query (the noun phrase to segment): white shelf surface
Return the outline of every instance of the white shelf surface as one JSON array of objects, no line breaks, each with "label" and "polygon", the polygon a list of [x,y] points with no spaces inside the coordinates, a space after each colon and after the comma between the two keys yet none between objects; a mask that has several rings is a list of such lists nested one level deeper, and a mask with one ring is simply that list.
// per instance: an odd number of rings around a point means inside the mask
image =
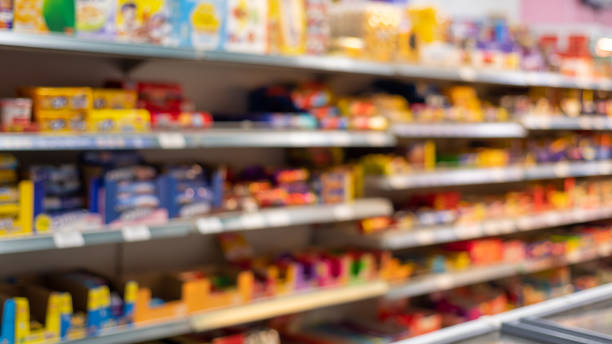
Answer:
[{"label": "white shelf surface", "polygon": [[240,212],[222,213],[200,218],[196,220],[175,220],[163,225],[147,226],[130,226],[120,229],[105,229],[80,232],[76,231],[1,239],[0,244],[0,254],[78,247],[82,246],[152,240],[157,239],[183,237],[193,233],[210,234],[237,231],[261,229],[272,227],[280,227],[356,220],[368,217],[391,215],[393,209],[391,203],[387,199],[373,198],[356,200],[352,202],[332,205],[324,204],[262,209],[255,212]]},{"label": "white shelf surface", "polygon": [[115,42],[102,40],[89,40],[57,34],[38,35],[1,31],[0,36],[0,47],[10,49],[54,51],[136,59],[171,59],[204,61],[303,69],[330,72],[336,72],[417,78],[486,83],[519,86],[541,86],[612,90],[612,81],[605,79],[591,79],[567,77],[560,74],[489,69],[478,69],[470,67],[446,67],[410,64],[372,62],[341,57],[321,56],[285,56],[245,54],[217,51],[205,51],[183,48],[152,45]]},{"label": "white shelf surface", "polygon": [[556,267],[585,262],[599,258],[608,257],[612,254],[612,243],[607,245],[590,248],[574,252],[562,257],[557,256],[534,260],[526,260],[519,263],[505,263],[473,268],[463,271],[417,277],[407,282],[392,287],[385,296],[390,299],[396,299],[421,295],[437,291],[446,290],[471,284],[484,282],[520,274],[536,272]]},{"label": "white shelf surface", "polygon": [[463,240],[521,232],[606,219],[612,218],[612,206],[591,209],[581,208],[551,211],[530,215],[526,215],[516,218],[507,218],[486,220],[473,224],[442,225],[404,230],[399,229],[370,235],[359,234],[355,231],[343,233],[342,240],[358,246],[391,250],[439,244]]},{"label": "white shelf surface", "polygon": [[124,149],[172,149],[226,147],[302,147],[333,146],[348,147],[352,146],[373,147],[393,146],[396,141],[390,133],[382,131],[297,130],[249,129],[211,129],[196,131],[170,132],[135,133],[125,134],[98,134],[94,133],[72,134],[26,133],[0,133],[0,150],[9,151],[73,150]]},{"label": "white shelf surface", "polygon": [[586,161],[545,163],[528,167],[516,166],[489,168],[470,168],[440,169],[427,172],[417,172],[399,175],[368,177],[366,181],[368,188],[387,190],[398,190],[414,188],[440,187],[484,184],[505,183],[534,180],[606,175],[612,174],[612,160],[601,160],[597,161]]}]

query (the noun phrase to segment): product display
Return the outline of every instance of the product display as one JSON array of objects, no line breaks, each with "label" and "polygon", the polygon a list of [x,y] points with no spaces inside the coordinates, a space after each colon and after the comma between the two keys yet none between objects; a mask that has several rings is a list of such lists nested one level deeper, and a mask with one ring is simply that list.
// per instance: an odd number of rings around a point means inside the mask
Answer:
[{"label": "product display", "polygon": [[[508,2],[373,0],[0,0],[0,53],[4,71],[0,93],[0,223],[0,344],[122,343],[167,344],[390,344],[515,343],[519,337],[535,343],[609,343],[609,339],[570,318],[593,304],[610,310],[612,290],[612,43],[609,35],[611,7],[590,1],[513,0]],[[590,319],[606,320],[600,308]]]}]

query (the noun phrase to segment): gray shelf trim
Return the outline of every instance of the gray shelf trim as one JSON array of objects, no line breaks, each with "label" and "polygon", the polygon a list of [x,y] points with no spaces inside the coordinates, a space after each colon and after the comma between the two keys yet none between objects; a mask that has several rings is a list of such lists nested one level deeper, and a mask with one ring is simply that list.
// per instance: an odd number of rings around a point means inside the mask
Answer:
[{"label": "gray shelf trim", "polygon": [[25,133],[0,133],[0,150],[9,151],[79,150],[118,149],[174,149],[220,147],[296,147],[333,146],[348,147],[352,146],[375,147],[393,146],[396,142],[395,138],[388,132],[380,131],[355,131],[293,130],[250,129],[209,129],[200,131],[136,133],[127,134],[102,134],[88,133],[73,135],[69,134]]},{"label": "gray shelf trim", "polygon": [[554,115],[527,115],[520,121],[526,129],[531,130],[612,130],[612,117],[591,115],[583,115],[576,117],[570,117]]},{"label": "gray shelf trim", "polygon": [[431,275],[413,279],[406,283],[392,287],[385,296],[390,299],[396,299],[426,294],[435,291],[446,290],[471,284],[493,280],[518,274],[537,272],[555,267],[584,262],[603,257],[609,257],[612,253],[612,245],[608,245],[571,253],[563,257],[553,257],[526,261],[519,263],[506,263],[470,269],[466,271],[445,273],[436,275]]},{"label": "gray shelf trim", "polygon": [[[391,215],[393,209],[391,204],[387,199],[379,198],[370,198],[368,199],[359,199],[352,202],[330,205],[309,205],[264,209],[254,212],[236,212],[213,215],[194,220],[171,220],[167,224],[146,226],[150,234],[142,238],[137,237],[135,241],[183,237],[193,233],[210,234],[234,231],[261,229],[272,227],[280,227],[356,220],[368,217]],[[12,238],[0,239],[0,254],[7,254],[32,251],[59,249],[54,238],[55,234],[45,234]],[[83,242],[72,247],[128,242],[123,229],[102,229],[97,230],[78,232],[83,238]]]},{"label": "gray shelf trim", "polygon": [[391,130],[393,134],[400,138],[522,138],[527,136],[527,131],[520,123],[514,122],[489,122],[487,123],[397,123],[392,125]]},{"label": "gray shelf trim", "polygon": [[489,236],[509,234],[571,224],[581,223],[612,218],[612,206],[592,209],[581,208],[551,211],[530,215],[526,215],[516,218],[491,219],[472,224],[445,225],[384,232],[380,234],[364,235],[354,232],[347,235],[351,243],[362,246],[383,249],[399,249],[432,245]]},{"label": "gray shelf trim", "polygon": [[153,58],[206,61],[289,68],[334,72],[431,79],[486,83],[517,86],[541,86],[612,90],[612,81],[605,79],[585,79],[568,77],[553,73],[514,71],[491,69],[478,69],[470,67],[446,67],[410,64],[373,62],[342,57],[324,56],[286,56],[245,54],[219,51],[205,51],[175,47],[115,42],[100,40],[89,40],[57,34],[37,35],[5,31],[0,33],[0,46],[12,49],[25,49],[79,53],[128,58]]},{"label": "gray shelf trim", "polygon": [[463,168],[434,170],[430,172],[416,172],[407,174],[368,177],[366,181],[368,188],[380,189],[389,191],[415,188],[438,187],[485,184],[504,183],[532,180],[607,175],[612,174],[612,160],[603,160],[599,161],[588,161],[545,163],[529,167],[515,166],[492,168]]}]

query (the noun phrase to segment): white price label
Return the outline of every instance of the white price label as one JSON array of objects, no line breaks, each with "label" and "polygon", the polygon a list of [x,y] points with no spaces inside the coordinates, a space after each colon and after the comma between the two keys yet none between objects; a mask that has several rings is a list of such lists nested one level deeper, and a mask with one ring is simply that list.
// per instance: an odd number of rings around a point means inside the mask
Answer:
[{"label": "white price label", "polygon": [[271,211],[266,214],[266,218],[268,222],[271,226],[274,226],[281,227],[290,225],[291,221],[289,214],[287,211],[279,210],[277,211]]},{"label": "white price label", "polygon": [[122,228],[122,234],[124,241],[130,242],[139,241],[145,241],[151,239],[151,233],[149,228],[145,225],[136,225],[132,226],[127,226]]},{"label": "white price label", "polygon": [[460,68],[458,73],[459,73],[460,78],[465,81],[474,81],[476,77],[476,72],[473,68],[467,67],[463,67],[461,68]]},{"label": "white price label", "polygon": [[570,167],[569,163],[565,162],[560,162],[554,165],[554,172],[555,176],[560,177],[566,177],[568,176],[570,171]]},{"label": "white price label", "polygon": [[383,146],[387,144],[388,142],[388,138],[387,134],[383,133],[369,133],[366,137],[367,143],[372,146]]},{"label": "white price label", "polygon": [[241,216],[241,223],[244,228],[247,229],[261,228],[265,227],[265,220],[263,216],[261,214],[257,213],[252,213],[254,214],[246,214]]},{"label": "white price label", "polygon": [[201,218],[197,220],[196,225],[198,231],[202,234],[211,234],[218,233],[223,231],[223,225],[220,219],[216,217],[212,217],[208,218]]},{"label": "white price label", "polygon": [[591,121],[590,117],[584,116],[580,116],[580,117],[578,120],[579,127],[582,129],[590,129],[591,125]]},{"label": "white price label", "polygon": [[311,145],[313,141],[313,137],[314,133],[290,133],[289,135],[289,139],[292,146],[301,147],[306,147]]},{"label": "white price label", "polygon": [[341,220],[339,221],[348,220],[354,218],[354,210],[351,206],[345,205],[338,205],[333,208],[333,215],[336,220]]},{"label": "white price label", "polygon": [[433,230],[421,230],[414,233],[416,239],[419,244],[424,245],[428,245],[432,244],[436,242],[436,237]]},{"label": "white price label", "polygon": [[160,133],[158,136],[159,143],[161,148],[168,149],[181,149],[186,147],[186,141],[184,135],[180,133]]},{"label": "white price label", "polygon": [[351,135],[345,132],[339,132],[337,133],[331,137],[331,141],[333,145],[340,146],[347,146],[351,144]]},{"label": "white price label", "polygon": [[63,231],[61,232],[57,232],[53,234],[53,240],[57,248],[62,248],[79,247],[84,246],[85,242],[82,233],[77,231]]}]

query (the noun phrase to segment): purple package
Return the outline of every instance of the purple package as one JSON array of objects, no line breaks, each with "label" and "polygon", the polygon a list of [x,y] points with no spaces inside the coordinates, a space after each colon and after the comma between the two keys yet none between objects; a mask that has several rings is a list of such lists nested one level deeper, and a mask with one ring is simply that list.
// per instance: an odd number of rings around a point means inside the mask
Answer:
[{"label": "purple package", "polygon": [[12,28],[13,20],[13,0],[0,0],[0,29],[10,29]]},{"label": "purple package", "polygon": [[117,0],[76,0],[76,25],[77,35],[82,37],[89,38],[114,39],[116,34],[116,23],[115,16],[117,8]]}]

